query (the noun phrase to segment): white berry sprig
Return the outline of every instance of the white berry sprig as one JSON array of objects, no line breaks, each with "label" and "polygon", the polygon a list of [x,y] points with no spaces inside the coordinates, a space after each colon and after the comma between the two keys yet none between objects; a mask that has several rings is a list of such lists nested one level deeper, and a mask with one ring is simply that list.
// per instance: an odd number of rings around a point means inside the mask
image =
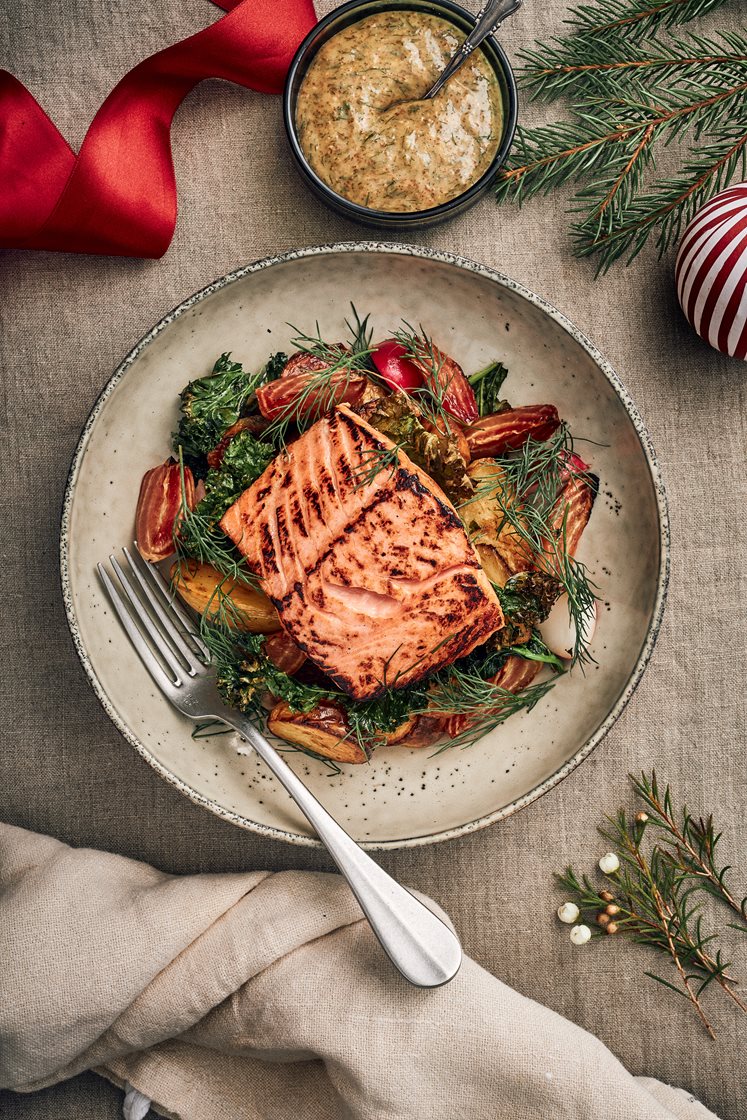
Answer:
[{"label": "white berry sprig", "polygon": [[[683,824],[678,824],[668,786],[664,795],[659,795],[655,775],[632,780],[637,793],[648,807],[629,816],[623,809],[598,831],[612,847],[598,859],[598,867],[606,882],[598,888],[587,875],[578,876],[570,866],[564,874],[556,876],[567,897],[556,913],[560,921],[573,925],[569,936],[573,945],[584,945],[592,939],[594,926],[598,935],[630,934],[636,942],[665,954],[676,971],[675,984],[647,970],[646,975],[665,986],[686,995],[711,1037],[715,1036],[699,999],[705,987],[713,982],[739,1007],[747,1012],[727,962],[715,945],[716,935],[706,930],[700,900],[704,891],[718,899],[745,918],[746,905],[724,887],[724,872],[717,869],[713,855],[715,842],[698,848],[699,836],[718,838],[710,816],[693,827],[693,818],[684,810]],[[684,835],[690,847],[684,848],[680,839]]]}]

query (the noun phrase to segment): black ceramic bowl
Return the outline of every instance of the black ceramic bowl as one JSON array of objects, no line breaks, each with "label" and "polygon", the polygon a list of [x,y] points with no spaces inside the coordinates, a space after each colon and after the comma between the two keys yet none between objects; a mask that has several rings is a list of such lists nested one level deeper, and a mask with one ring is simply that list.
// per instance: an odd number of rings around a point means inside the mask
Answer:
[{"label": "black ceramic bowl", "polygon": [[395,212],[373,209],[354,203],[336,192],[323,181],[310,166],[299,143],[295,122],[297,98],[302,81],[316,52],[325,42],[344,28],[366,17],[386,9],[403,9],[421,11],[447,20],[466,36],[475,25],[475,17],[450,0],[350,0],[322,19],[302,42],[289,69],[284,92],[284,121],[294,158],[302,176],[315,194],[338,213],[367,225],[394,230],[404,230],[422,228],[444,221],[461,213],[476,202],[490,187],[509,153],[516,126],[518,100],[516,82],[505,52],[493,36],[487,37],[481,48],[495,72],[503,97],[503,133],[498,150],[490,166],[477,181],[464,192],[438,206],[419,211]]}]

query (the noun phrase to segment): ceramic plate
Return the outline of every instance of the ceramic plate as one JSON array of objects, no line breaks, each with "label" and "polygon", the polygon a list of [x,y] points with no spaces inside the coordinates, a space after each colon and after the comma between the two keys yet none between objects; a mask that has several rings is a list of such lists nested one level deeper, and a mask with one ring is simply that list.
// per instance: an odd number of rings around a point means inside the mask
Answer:
[{"label": "ceramic plate", "polygon": [[596,441],[588,455],[601,479],[599,496],[579,553],[597,584],[603,605],[593,647],[598,664],[560,680],[554,690],[530,713],[520,713],[472,747],[431,756],[430,750],[378,749],[369,765],[349,767],[338,777],[300,753],[286,756],[317,796],[355,838],[370,848],[406,847],[448,839],[485,826],[526,805],[556,784],[587,756],[616,720],[643,673],[659,628],[666,589],[668,546],[665,494],[648,435],[629,395],[601,354],[559,312],[519,284],[483,266],[436,251],[405,246],[367,243],[309,248],[244,267],[189,298],[150,331],[117,369],[92,411],[75,454],[64,502],[61,541],[62,582],[68,619],[77,650],[98,697],[122,734],[162,776],[198,803],[231,822],[269,836],[301,844],[316,843],[292,802],[256,756],[236,753],[240,743],[234,735],[193,741],[190,723],[170,708],[151,682],[105,600],[95,574],[95,564],[131,541],[138,486],[144,470],[165,459],[177,417],[177,393],[189,379],[206,374],[219,354],[227,350],[251,369],[263,363],[271,351],[288,348],[293,326],[309,330],[318,321],[322,337],[341,338],[351,298],[361,313],[371,313],[375,336],[386,337],[402,318],[422,326],[470,372],[499,357],[511,371],[505,390],[515,404],[554,402],[576,435]]}]

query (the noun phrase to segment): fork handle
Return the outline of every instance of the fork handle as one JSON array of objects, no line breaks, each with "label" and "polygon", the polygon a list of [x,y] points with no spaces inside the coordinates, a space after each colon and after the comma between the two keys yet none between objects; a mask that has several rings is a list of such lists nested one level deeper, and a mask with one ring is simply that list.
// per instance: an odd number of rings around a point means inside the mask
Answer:
[{"label": "fork handle", "polygon": [[351,889],[380,943],[394,965],[405,978],[416,986],[426,988],[441,986],[453,978],[460,967],[462,954],[460,943],[453,931],[429,909],[371,859],[322,806],[275,749],[250,721],[232,709],[224,708],[218,716],[249,741],[301,810],[329,852]]}]

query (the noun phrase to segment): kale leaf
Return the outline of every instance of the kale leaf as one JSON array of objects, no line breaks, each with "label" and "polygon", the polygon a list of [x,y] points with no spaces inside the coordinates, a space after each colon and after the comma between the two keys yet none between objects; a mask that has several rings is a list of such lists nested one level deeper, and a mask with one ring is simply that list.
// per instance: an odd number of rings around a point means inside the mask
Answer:
[{"label": "kale leaf", "polygon": [[508,370],[502,362],[494,361],[479,371],[472,375],[468,379],[474,390],[480,416],[498,413],[510,408],[509,402],[500,398],[500,391],[504,381],[508,374]]},{"label": "kale leaf", "polygon": [[263,701],[268,693],[278,700],[285,701],[293,711],[305,713],[311,711],[321,700],[336,698],[338,693],[298,681],[277,667],[264,651],[264,635],[223,629],[217,636],[216,643],[210,640],[216,637],[214,626],[203,627],[203,633],[217,663],[217,683],[219,691],[228,704],[246,713],[265,715]]},{"label": "kale leaf", "polygon": [[288,355],[283,352],[276,352],[270,356],[262,371],[262,383],[264,383],[275,380],[280,377],[284,368],[288,361]]},{"label": "kale leaf", "polygon": [[389,689],[376,699],[364,701],[342,701],[347,711],[347,719],[353,734],[359,742],[365,745],[374,745],[376,740],[398,728],[413,711],[423,711],[426,701],[425,690],[421,684],[399,689]]},{"label": "kale leaf", "polygon": [[566,664],[544,644],[538,633],[534,632],[528,642],[508,649],[509,654],[523,657],[523,658],[547,664],[557,671],[566,672]]},{"label": "kale leaf", "polygon": [[504,587],[494,587],[505,615],[514,623],[532,626],[545,621],[562,591],[562,586],[556,578],[548,573],[540,571],[527,571],[516,574],[508,580]]},{"label": "kale leaf", "polygon": [[209,468],[204,480],[205,494],[193,510],[187,511],[180,524],[179,535],[180,552],[197,560],[210,562],[221,571],[225,571],[222,559],[235,567],[242,561],[233,544],[217,524],[228,509],[263,472],[275,454],[273,447],[258,440],[245,429],[233,437],[225,450],[220,468]]},{"label": "kale leaf", "polygon": [[256,439],[250,432],[245,430],[233,437],[226,449],[219,469],[210,468],[204,480],[205,495],[196,508],[196,512],[211,524],[217,522],[242,493],[263,473],[275,454],[273,447]]},{"label": "kale leaf", "polygon": [[181,416],[178,428],[173,437],[174,450],[178,454],[181,447],[184,462],[191,467],[198,477],[205,476],[205,456],[220,440],[224,432],[239,419],[243,406],[261,378],[245,371],[242,364],[230,361],[230,353],[223,353],[215,364],[211,374],[190,382],[181,392]]}]

